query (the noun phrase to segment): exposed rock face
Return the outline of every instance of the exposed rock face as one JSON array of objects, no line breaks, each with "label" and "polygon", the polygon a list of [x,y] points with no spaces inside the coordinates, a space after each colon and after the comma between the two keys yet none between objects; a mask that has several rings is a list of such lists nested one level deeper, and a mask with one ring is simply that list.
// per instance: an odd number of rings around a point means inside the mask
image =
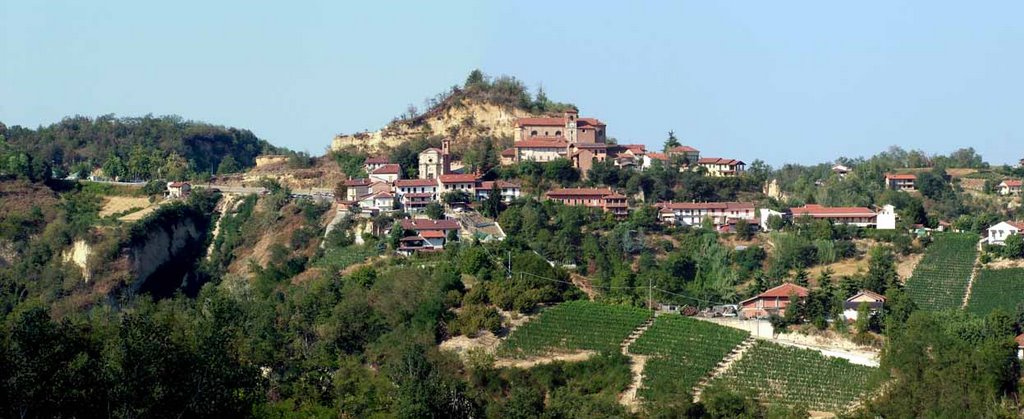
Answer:
[{"label": "exposed rock face", "polygon": [[[200,229],[192,219],[183,219],[170,226],[156,229],[148,233],[142,244],[131,248],[129,254],[132,270],[136,275],[136,280],[132,285],[132,291],[138,291],[144,289],[156,291],[173,290],[183,283],[185,274],[195,261],[195,253],[202,255],[204,249],[202,245],[205,240],[205,229]],[[148,283],[152,279],[158,279],[160,283]],[[159,271],[160,275],[154,275]]]},{"label": "exposed rock face", "polygon": [[454,139],[456,143],[484,137],[511,138],[515,135],[515,122],[517,118],[531,115],[524,110],[484,103],[461,102],[457,104],[433,110],[414,121],[393,122],[381,130],[347,135],[339,135],[334,138],[331,148],[337,150],[353,146],[370,151],[375,151],[390,147],[394,147],[403,143],[422,136],[445,136]]},{"label": "exposed rock face", "polygon": [[67,263],[69,262],[74,264],[81,269],[84,278],[87,283],[90,279],[90,272],[88,268],[88,260],[92,253],[92,248],[85,240],[76,240],[72,245],[72,247],[62,252],[62,260]]}]

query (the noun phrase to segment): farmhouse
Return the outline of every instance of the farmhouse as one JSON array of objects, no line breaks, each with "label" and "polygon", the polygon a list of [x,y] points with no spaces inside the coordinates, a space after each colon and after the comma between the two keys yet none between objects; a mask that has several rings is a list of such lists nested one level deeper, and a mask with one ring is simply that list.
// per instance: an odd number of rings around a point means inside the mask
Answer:
[{"label": "farmhouse", "polygon": [[346,188],[346,194],[343,200],[355,202],[361,197],[369,194],[372,181],[367,178],[346,179],[343,184]]},{"label": "farmhouse", "polygon": [[999,194],[1004,196],[1015,195],[1020,195],[1022,188],[1022,181],[1018,179],[1008,179],[1001,182],[998,186]]},{"label": "farmhouse", "polygon": [[871,314],[873,315],[881,311],[884,306],[885,301],[885,297],[869,290],[862,290],[845,301],[844,306],[844,317],[849,320],[857,320],[859,308],[861,304],[867,304]]},{"label": "farmhouse", "polygon": [[1020,221],[1004,221],[992,226],[987,229],[987,234],[984,240],[990,245],[1001,245],[1005,244],[1005,239],[1010,236],[1020,234],[1021,230],[1024,230],[1024,222]]},{"label": "farmhouse", "polygon": [[404,180],[400,179],[395,182],[395,192],[399,199],[403,208],[410,212],[416,212],[421,210],[436,199],[438,188],[437,180],[431,179],[412,179]]},{"label": "farmhouse", "polygon": [[579,205],[596,208],[600,208],[614,214],[618,217],[625,217],[628,213],[628,206],[626,197],[613,191],[611,188],[562,188],[549,191],[546,198],[560,202],[566,205]]},{"label": "farmhouse", "polygon": [[743,173],[745,169],[745,163],[739,160],[713,157],[704,157],[696,161],[698,166],[705,169],[708,175],[714,177],[734,177]]},{"label": "farmhouse", "polygon": [[669,163],[669,158],[666,154],[660,153],[652,152],[644,155],[642,158],[641,170],[648,170],[653,166],[655,161],[661,162],[659,164],[665,165]]},{"label": "farmhouse", "polygon": [[846,175],[851,172],[851,168],[841,164],[837,164],[832,167],[832,172],[841,178],[845,178]]},{"label": "farmhouse", "polygon": [[705,219],[709,219],[717,226],[726,226],[734,223],[740,219],[751,221],[755,220],[755,208],[753,203],[731,202],[678,203],[672,202],[655,204],[659,209],[659,218],[663,222],[688,226],[700,225]]},{"label": "farmhouse", "polygon": [[358,203],[359,207],[370,210],[373,215],[381,212],[390,212],[394,210],[395,196],[389,192],[375,192],[359,198]]},{"label": "farmhouse", "polygon": [[188,197],[191,191],[191,184],[187,182],[169,182],[167,185],[167,197],[170,199],[179,199]]},{"label": "farmhouse", "polygon": [[515,148],[510,148],[503,150],[500,154],[500,164],[503,166],[511,165],[515,163],[516,159],[516,154],[517,152]]},{"label": "farmhouse", "polygon": [[741,302],[741,313],[744,318],[761,318],[773,315],[785,316],[785,308],[791,304],[791,295],[801,299],[807,297],[809,293],[808,289],[792,283],[785,283],[781,285],[768,290],[756,296]]},{"label": "farmhouse", "polygon": [[916,191],[916,175],[912,174],[903,174],[887,173],[885,176],[885,187],[892,190],[905,191]]},{"label": "farmhouse", "polygon": [[443,174],[438,177],[439,190],[441,194],[457,191],[463,191],[467,193],[470,198],[474,197],[474,192],[477,179],[476,174]]}]

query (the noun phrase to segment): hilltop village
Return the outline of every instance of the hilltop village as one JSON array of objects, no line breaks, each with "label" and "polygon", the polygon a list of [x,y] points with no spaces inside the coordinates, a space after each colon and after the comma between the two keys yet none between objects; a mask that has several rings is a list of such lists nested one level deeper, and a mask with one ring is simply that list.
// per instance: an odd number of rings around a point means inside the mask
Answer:
[{"label": "hilltop village", "polygon": [[1024,228],[1021,191],[1024,165],[991,165],[968,146],[946,155],[894,147],[871,156],[775,167],[709,139],[683,139],[667,126],[665,138],[618,141],[612,115],[581,116],[579,107],[531,93],[517,79],[472,72],[464,83],[432,99],[423,112],[411,109],[377,131],[337,135],[323,157],[276,147],[247,131],[166,117],[74,117],[39,129],[0,125],[0,372],[0,416],[156,416],[170,408],[185,417],[812,417],[1014,417],[1024,412],[1018,401],[1024,345]]}]

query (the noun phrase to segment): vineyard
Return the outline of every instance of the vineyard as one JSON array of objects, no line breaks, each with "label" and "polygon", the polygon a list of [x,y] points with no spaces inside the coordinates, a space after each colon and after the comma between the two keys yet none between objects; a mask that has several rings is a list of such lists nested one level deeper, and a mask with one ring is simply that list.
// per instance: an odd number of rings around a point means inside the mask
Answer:
[{"label": "vineyard", "polygon": [[[661,394],[690,390],[703,378],[709,374],[733,349],[749,336],[747,332],[681,316],[659,316],[654,323],[628,350],[632,353],[650,356],[644,369],[644,380],[639,395],[650,401]],[[669,396],[678,397],[678,393]]]},{"label": "vineyard", "polygon": [[498,356],[518,358],[556,352],[562,352],[578,350],[592,350],[602,352],[618,351],[621,344],[633,330],[646,321],[650,315],[648,311],[634,307],[609,305],[584,301],[570,301],[545,310],[535,319],[516,329],[498,350]]},{"label": "vineyard", "polygon": [[1024,269],[1016,268],[1017,269],[981,270],[975,281],[968,306],[968,311],[984,316],[996,309],[1001,309],[1011,315],[1016,312],[1018,306],[1024,299]]},{"label": "vineyard", "polygon": [[928,247],[924,256],[907,283],[907,291],[909,296],[920,308],[930,310],[940,310],[961,307],[964,299],[976,257],[977,236],[970,234],[937,234],[935,241]]},{"label": "vineyard", "polygon": [[871,390],[870,377],[878,370],[874,368],[852,364],[844,359],[826,357],[816,351],[783,346],[761,341],[753,347],[725,373],[713,381],[712,385],[723,385],[730,388],[753,391],[763,402],[805,406],[811,410],[838,412],[844,411],[856,400]]}]

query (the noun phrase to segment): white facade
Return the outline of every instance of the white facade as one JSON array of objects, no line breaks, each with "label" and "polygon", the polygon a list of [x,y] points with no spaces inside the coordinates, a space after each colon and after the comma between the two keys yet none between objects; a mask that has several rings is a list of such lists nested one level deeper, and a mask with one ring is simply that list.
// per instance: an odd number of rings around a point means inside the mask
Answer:
[{"label": "white facade", "polygon": [[897,217],[895,208],[892,204],[883,205],[882,211],[877,214],[876,228],[880,230],[892,230],[896,229],[896,223]]},{"label": "white facade", "polygon": [[1007,222],[1004,221],[992,226],[987,229],[987,236],[985,239],[988,245],[1003,245],[1006,238],[1012,235],[1020,234],[1021,228],[1013,223]]},{"label": "white facade", "polygon": [[765,208],[759,209],[760,217],[760,226],[763,231],[771,231],[768,225],[768,221],[769,217],[774,216],[783,217],[786,215],[782,212],[776,211]]},{"label": "white facade", "polygon": [[1013,195],[1017,195],[1021,194],[1022,189],[1022,185],[1020,180],[1009,180],[1001,182],[998,186],[999,190],[999,194],[1005,196]]}]

